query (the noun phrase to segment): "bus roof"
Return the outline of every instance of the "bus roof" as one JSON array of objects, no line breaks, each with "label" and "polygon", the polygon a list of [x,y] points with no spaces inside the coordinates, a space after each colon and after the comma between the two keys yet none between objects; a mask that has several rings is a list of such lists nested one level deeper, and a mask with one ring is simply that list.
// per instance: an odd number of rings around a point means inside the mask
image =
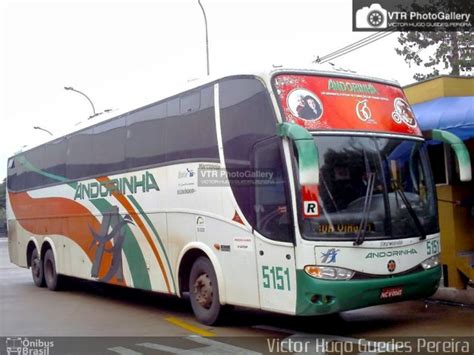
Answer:
[{"label": "bus roof", "polygon": [[254,76],[268,82],[274,75],[286,73],[289,74],[302,74],[356,79],[384,84],[399,87],[401,87],[397,81],[378,78],[366,75],[362,75],[346,69],[338,68],[332,65],[327,63],[323,64],[316,64],[310,68],[303,68],[276,66],[276,65],[258,70],[236,71],[227,71],[223,73],[214,74],[210,76],[190,81],[176,90],[171,91],[167,94],[162,96],[158,100],[144,104],[134,108],[126,108],[103,114],[93,119],[77,124],[59,135],[54,135],[50,139],[44,140],[33,145],[22,148],[12,155],[12,157],[44,144],[67,136],[85,129],[145,108],[163,100],[183,93],[218,81],[227,78],[238,76]]}]

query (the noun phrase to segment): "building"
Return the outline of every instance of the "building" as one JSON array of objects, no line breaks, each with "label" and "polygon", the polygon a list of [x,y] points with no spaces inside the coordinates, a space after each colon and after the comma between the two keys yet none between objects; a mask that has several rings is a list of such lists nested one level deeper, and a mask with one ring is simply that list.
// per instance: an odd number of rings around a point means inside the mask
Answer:
[{"label": "building", "polygon": [[[443,266],[444,285],[461,289],[465,287],[474,280],[474,210],[473,206],[474,194],[474,182],[463,182],[459,181],[457,172],[459,168],[449,146],[439,142],[431,141],[429,147],[430,158],[437,185],[439,216],[441,235],[441,262]],[[434,129],[442,129],[450,132],[461,138],[468,148],[470,154],[471,166],[474,166],[474,77],[465,77],[441,76],[406,86],[404,90],[423,131]]]}]

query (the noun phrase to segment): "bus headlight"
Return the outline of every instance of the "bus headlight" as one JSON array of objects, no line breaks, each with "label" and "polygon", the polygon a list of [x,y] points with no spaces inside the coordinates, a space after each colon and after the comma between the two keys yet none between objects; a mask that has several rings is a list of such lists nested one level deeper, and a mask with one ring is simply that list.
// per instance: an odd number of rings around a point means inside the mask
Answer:
[{"label": "bus headlight", "polygon": [[439,265],[439,255],[435,255],[427,259],[421,263],[422,266],[425,270],[430,269]]},{"label": "bus headlight", "polygon": [[336,280],[348,280],[352,278],[355,272],[354,271],[342,268],[334,267],[307,265],[304,269],[307,274],[315,278],[321,279]]}]

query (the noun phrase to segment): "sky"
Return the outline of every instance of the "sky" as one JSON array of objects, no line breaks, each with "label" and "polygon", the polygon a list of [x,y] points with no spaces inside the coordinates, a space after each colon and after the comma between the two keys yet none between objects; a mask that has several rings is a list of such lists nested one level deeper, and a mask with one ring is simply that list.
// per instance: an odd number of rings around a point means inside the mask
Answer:
[{"label": "sky", "polygon": [[[51,138],[46,132],[32,129],[38,125],[58,135],[80,126],[92,113],[92,108],[86,98],[77,93],[64,90],[64,86],[71,86],[85,93],[93,102],[97,112],[112,108],[112,115],[156,101],[192,81],[206,76],[205,36],[203,16],[197,0],[150,1],[110,0],[77,1],[0,0],[0,181],[6,176],[6,159],[17,151],[36,145]],[[210,60],[211,74],[259,69],[276,65],[318,68],[312,63],[317,56],[322,56],[365,37],[371,33],[352,31],[352,0],[268,0],[202,0],[208,19]],[[360,73],[399,81],[403,86],[412,82],[415,68],[411,68],[393,51],[397,44],[397,34],[392,34],[372,44],[334,60],[334,64]]]}]

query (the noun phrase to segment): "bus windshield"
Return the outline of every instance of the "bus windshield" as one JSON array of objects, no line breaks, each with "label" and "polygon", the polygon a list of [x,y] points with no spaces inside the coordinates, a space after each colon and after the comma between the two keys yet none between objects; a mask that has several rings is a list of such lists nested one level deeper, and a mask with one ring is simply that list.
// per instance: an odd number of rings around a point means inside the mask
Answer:
[{"label": "bus windshield", "polygon": [[426,149],[422,141],[410,139],[354,136],[315,135],[314,140],[319,152],[320,168],[320,177],[318,193],[319,216],[310,218],[300,218],[300,225],[304,239],[336,239],[355,240],[359,238],[370,239],[399,238],[422,236],[438,232],[436,200],[433,181],[431,177]]}]

